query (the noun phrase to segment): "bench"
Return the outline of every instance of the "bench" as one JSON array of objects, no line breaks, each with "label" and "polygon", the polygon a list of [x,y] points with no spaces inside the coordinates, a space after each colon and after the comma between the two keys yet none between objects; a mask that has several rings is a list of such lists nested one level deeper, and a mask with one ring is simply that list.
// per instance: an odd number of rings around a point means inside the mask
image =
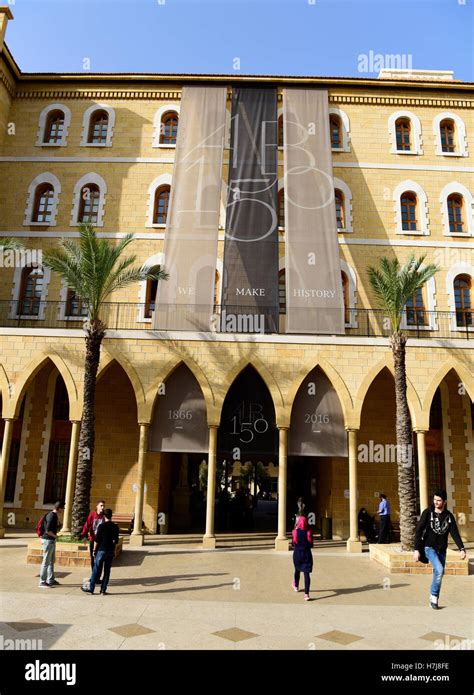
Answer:
[{"label": "bench", "polygon": [[118,525],[119,529],[126,528],[127,532],[131,533],[133,529],[133,524],[134,514],[130,514],[115,512],[112,517],[112,521]]}]

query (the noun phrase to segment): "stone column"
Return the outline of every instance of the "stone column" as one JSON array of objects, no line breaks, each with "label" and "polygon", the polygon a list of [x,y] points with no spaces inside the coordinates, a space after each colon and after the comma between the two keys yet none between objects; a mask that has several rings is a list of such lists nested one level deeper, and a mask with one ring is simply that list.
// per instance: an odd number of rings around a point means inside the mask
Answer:
[{"label": "stone column", "polygon": [[349,494],[350,522],[350,536],[347,542],[347,552],[362,552],[362,544],[359,539],[358,526],[357,494],[358,490],[357,477],[357,436],[358,430],[354,429],[348,429],[349,469]]},{"label": "stone column", "polygon": [[209,425],[209,444],[208,465],[207,488],[206,511],[206,527],[205,534],[203,538],[203,548],[215,549],[216,545],[216,540],[214,532],[215,501],[216,479],[217,442],[217,426]]},{"label": "stone column", "polygon": [[133,531],[130,537],[130,545],[142,546],[144,543],[144,535],[142,531],[142,527],[144,496],[145,474],[146,457],[149,423],[140,423],[139,452],[138,458],[137,487],[135,504],[134,525]]},{"label": "stone column", "polygon": [[287,466],[288,444],[288,427],[279,427],[279,455],[278,464],[279,468],[278,477],[278,534],[275,540],[275,550],[288,550],[289,542],[286,533],[286,519],[287,497]]},{"label": "stone column", "polygon": [[4,501],[6,483],[12,438],[14,419],[5,419],[5,425],[1,455],[0,466],[0,538],[5,537],[5,529],[3,525]]},{"label": "stone column", "polygon": [[426,453],[426,430],[416,430],[417,442],[418,467],[419,481],[420,508],[421,512],[429,506],[428,491],[428,473]]},{"label": "stone column", "polygon": [[70,448],[69,453],[65,503],[65,507],[63,521],[63,526],[59,535],[71,534],[72,516],[72,510],[76,479],[78,452],[78,445],[81,421],[72,421],[72,426]]}]

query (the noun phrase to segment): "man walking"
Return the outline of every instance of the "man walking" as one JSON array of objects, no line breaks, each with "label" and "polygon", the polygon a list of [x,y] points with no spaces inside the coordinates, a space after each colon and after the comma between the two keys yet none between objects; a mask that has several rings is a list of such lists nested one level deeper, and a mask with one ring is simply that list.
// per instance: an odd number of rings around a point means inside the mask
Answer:
[{"label": "man walking", "polygon": [[88,538],[89,542],[90,557],[91,563],[91,569],[93,570],[95,562],[95,559],[93,555],[94,543],[98,527],[104,522],[104,516],[105,500],[99,500],[96,505],[96,510],[89,513],[89,514],[82,530],[82,538]]},{"label": "man walking", "polygon": [[433,568],[433,575],[429,605],[434,609],[438,609],[438,602],[445,565],[449,532],[461,553],[460,559],[464,560],[466,556],[465,549],[454,516],[446,507],[447,494],[445,490],[440,489],[435,492],[432,505],[423,511],[415,532],[415,540],[414,561],[418,562],[423,551]]},{"label": "man walking", "polygon": [[390,505],[385,494],[381,493],[379,497],[380,502],[377,512],[378,516],[379,514],[380,522],[378,544],[386,544],[390,542],[390,514],[391,512]]},{"label": "man walking", "polygon": [[97,582],[103,568],[103,577],[100,592],[102,594],[106,594],[110,575],[111,566],[114,558],[116,545],[119,539],[119,528],[116,524],[112,522],[112,509],[104,509],[104,522],[98,528],[94,544],[94,549],[95,563],[89,584],[89,588],[81,587],[82,591],[93,594]]},{"label": "man walking", "polygon": [[40,571],[40,577],[39,588],[50,588],[60,583],[55,579],[54,570],[56,539],[59,527],[59,523],[58,512],[64,510],[64,503],[58,500],[51,511],[45,515],[42,526],[43,530],[42,541],[43,558]]}]

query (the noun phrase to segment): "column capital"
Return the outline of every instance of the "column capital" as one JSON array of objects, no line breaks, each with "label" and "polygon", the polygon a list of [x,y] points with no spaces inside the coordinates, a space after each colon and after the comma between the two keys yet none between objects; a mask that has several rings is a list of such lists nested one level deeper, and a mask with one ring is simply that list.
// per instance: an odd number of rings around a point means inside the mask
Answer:
[{"label": "column capital", "polygon": [[145,426],[145,427],[149,427],[151,423],[149,422],[138,422],[138,424],[140,427]]},{"label": "column capital", "polygon": [[208,428],[210,429],[215,428],[213,429],[217,429],[219,428],[219,424],[212,423],[208,423]]},{"label": "column capital", "polygon": [[345,427],[345,430],[348,432],[358,432],[360,428],[352,427]]},{"label": "column capital", "polygon": [[424,434],[428,432],[429,430],[427,429],[415,427],[413,430],[414,432],[418,434],[418,433],[422,433]]}]

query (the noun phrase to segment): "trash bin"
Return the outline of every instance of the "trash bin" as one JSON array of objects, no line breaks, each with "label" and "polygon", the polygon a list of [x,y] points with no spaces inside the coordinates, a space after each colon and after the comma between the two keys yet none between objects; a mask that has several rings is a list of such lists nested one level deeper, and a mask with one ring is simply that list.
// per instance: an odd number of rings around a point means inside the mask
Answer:
[{"label": "trash bin", "polygon": [[321,540],[332,540],[332,518],[326,517],[322,517],[320,521],[321,525]]}]

